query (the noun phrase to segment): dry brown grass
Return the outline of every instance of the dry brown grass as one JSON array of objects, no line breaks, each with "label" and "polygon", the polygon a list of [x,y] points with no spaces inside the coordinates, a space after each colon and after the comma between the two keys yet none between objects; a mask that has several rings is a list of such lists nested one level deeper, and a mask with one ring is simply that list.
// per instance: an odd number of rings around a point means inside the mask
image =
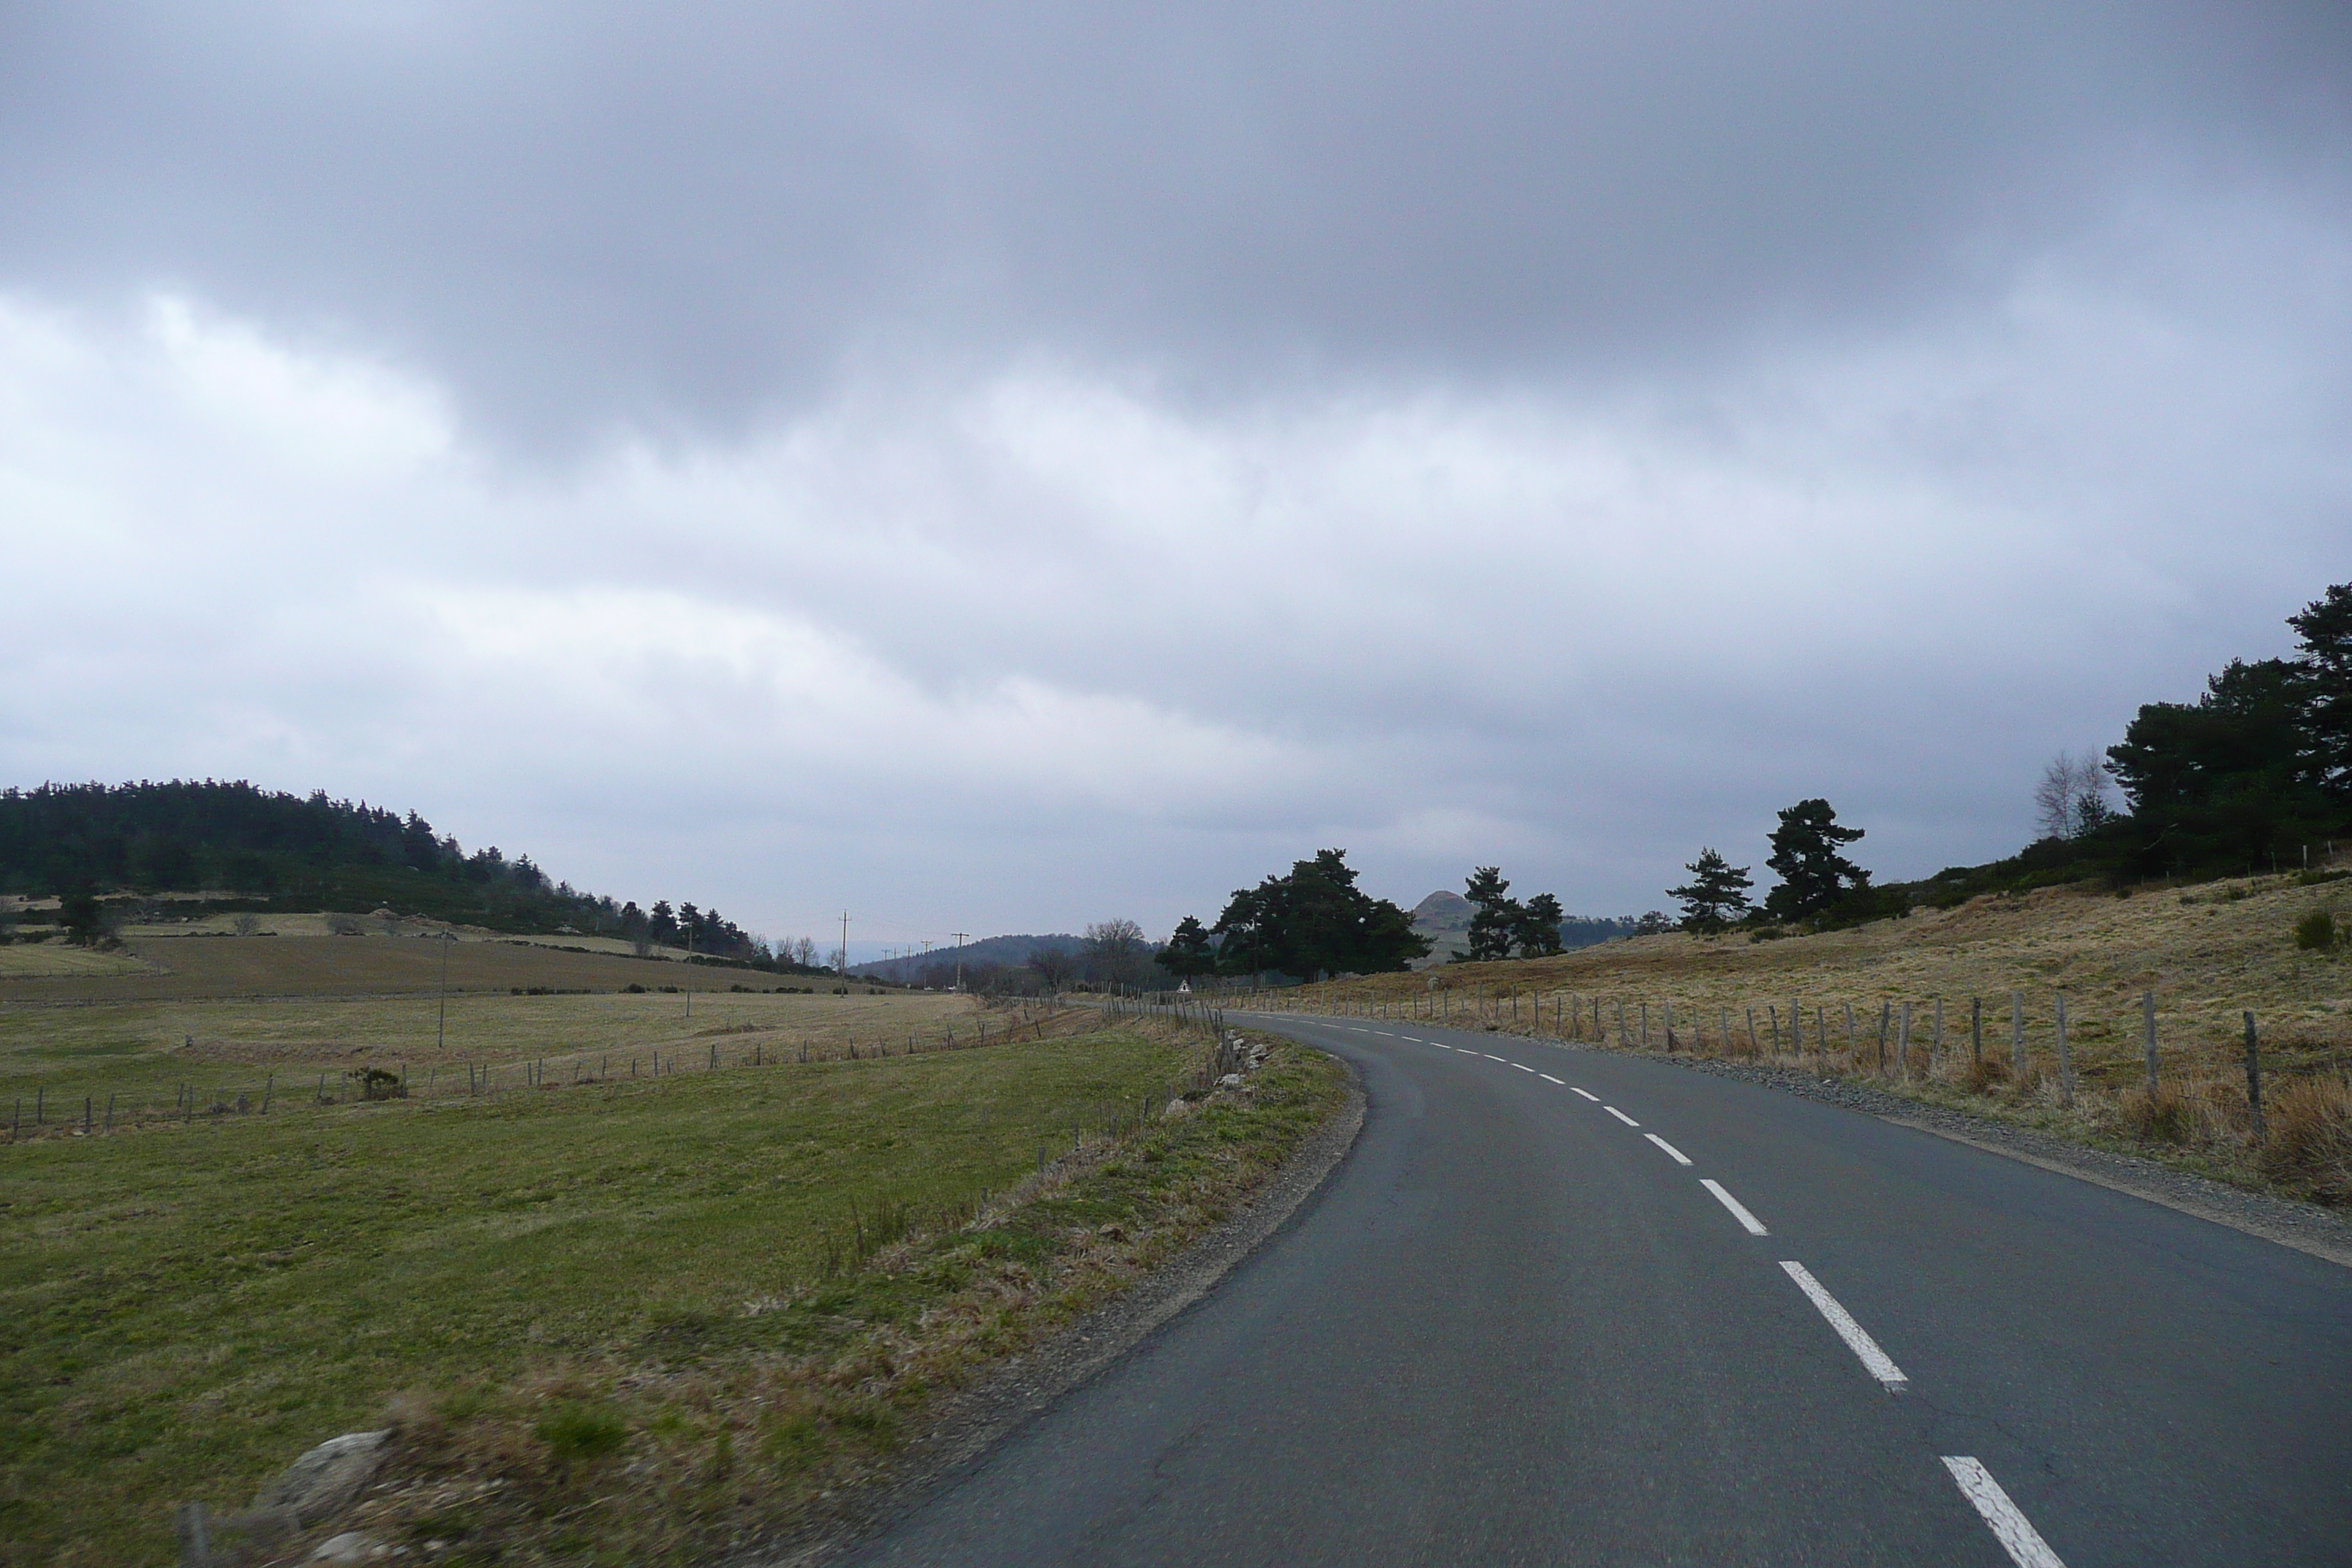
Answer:
[{"label": "dry brown grass", "polygon": [[2352,1092],[2340,1080],[2311,1079],[2284,1086],[2268,1110],[2271,1135],[2260,1151],[2259,1163],[2265,1174],[2284,1185],[2305,1192],[2319,1202],[2352,1205]]},{"label": "dry brown grass", "polygon": [[[1742,933],[1644,937],[1541,960],[1461,965],[1316,985],[1267,998],[1276,1005],[1429,1017],[1592,1040],[1620,1045],[1619,1007],[1634,1048],[1664,1048],[1671,1008],[1676,1050],[1775,1059],[1822,1073],[1880,1077],[1880,1019],[1885,1018],[1885,1083],[1898,1091],[2029,1122],[2068,1136],[2129,1144],[2225,1175],[2339,1203],[2350,1201],[2342,1170],[2347,1073],[2352,1073],[2352,959],[2296,950],[2292,930],[2313,909],[2342,907],[2347,888],[2278,876],[2121,897],[2067,889],[1986,899],[1848,931],[1758,942]],[[2257,1017],[2273,1138],[2257,1159],[2242,1084],[2242,1014]],[[2141,1006],[2144,993],[2157,999],[2159,1086],[2147,1089]],[[2064,995],[2073,1079],[2071,1104],[2057,1047],[2056,999]],[[2023,1070],[2011,1063],[2011,993],[2022,1004]],[[1912,1016],[1908,1062],[1899,1046],[1905,1005]],[[1971,1002],[1981,1003],[1981,1055],[1971,1025]],[[1801,1053],[1790,1042],[1791,1010],[1801,1018]]]}]

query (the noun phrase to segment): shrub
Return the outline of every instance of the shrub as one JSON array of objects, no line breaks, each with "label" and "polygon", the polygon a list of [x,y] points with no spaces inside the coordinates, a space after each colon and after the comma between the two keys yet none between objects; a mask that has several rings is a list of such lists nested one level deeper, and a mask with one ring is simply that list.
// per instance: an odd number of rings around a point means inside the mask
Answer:
[{"label": "shrub", "polygon": [[1987,1057],[1972,1062],[1963,1077],[1963,1086],[1970,1092],[1981,1094],[2006,1081],[2010,1076],[2007,1065],[1997,1058]]},{"label": "shrub", "polygon": [[616,1452],[626,1441],[629,1430],[619,1413],[604,1405],[569,1401],[549,1411],[535,1424],[534,1432],[556,1460],[567,1464],[596,1458]]},{"label": "shrub", "polygon": [[2269,1135],[2257,1158],[2264,1173],[2285,1184],[2305,1190],[2319,1202],[2336,1205],[2352,1205],[2352,1091],[2335,1079],[2311,1079],[2284,1085],[2266,1107]]},{"label": "shrub", "polygon": [[644,994],[646,991],[646,987],[638,983],[632,982],[623,988],[624,994]]},{"label": "shrub", "polygon": [[2310,911],[2296,922],[2294,928],[2294,945],[2299,950],[2310,952],[2327,952],[2336,945],[2339,936],[2334,914],[2331,910],[2321,909]]},{"label": "shrub", "polygon": [[2124,1127],[2135,1136],[2147,1142],[2177,1143],[2191,1142],[2198,1121],[2188,1095],[2177,1085],[2160,1082],[2156,1088],[2129,1089],[2119,1098],[2118,1112]]},{"label": "shrub", "polygon": [[354,1075],[359,1083],[362,1100],[376,1100],[405,1097],[406,1091],[397,1074],[381,1068],[366,1067]]}]

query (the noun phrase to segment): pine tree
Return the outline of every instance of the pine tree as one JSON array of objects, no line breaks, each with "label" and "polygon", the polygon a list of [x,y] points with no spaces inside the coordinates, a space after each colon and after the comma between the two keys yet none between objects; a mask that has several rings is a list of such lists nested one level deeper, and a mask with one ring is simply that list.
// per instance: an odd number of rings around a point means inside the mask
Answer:
[{"label": "pine tree", "polygon": [[1477,908],[1467,931],[1468,947],[1465,957],[1471,962],[1507,959],[1515,935],[1524,917],[1524,908],[1507,895],[1510,883],[1502,877],[1498,867],[1480,867],[1465,881],[1465,898]]},{"label": "pine tree", "polygon": [[2294,662],[2299,690],[2305,761],[2313,783],[2339,796],[2352,795],[2352,583],[2334,586],[2287,622],[2298,634],[2300,656]]},{"label": "pine tree", "polygon": [[1823,798],[1805,800],[1779,813],[1780,826],[1769,837],[1773,851],[1766,863],[1782,880],[1766,898],[1766,910],[1779,920],[1794,921],[1820,914],[1851,892],[1867,888],[1870,874],[1839,854],[1841,847],[1864,837],[1864,830],[1837,825],[1832,806]]},{"label": "pine tree", "polygon": [[1160,967],[1181,980],[1210,973],[1215,968],[1216,954],[1208,939],[1208,933],[1196,917],[1187,916],[1179,922],[1168,942],[1159,951],[1157,957]]},{"label": "pine tree", "polygon": [[1724,857],[1713,847],[1703,847],[1700,857],[1685,868],[1693,879],[1686,886],[1667,889],[1668,895],[1683,903],[1685,910],[1679,927],[1687,931],[1710,934],[1721,931],[1750,908],[1748,889],[1753,885],[1748,868],[1732,868]]},{"label": "pine tree", "polygon": [[1562,951],[1561,933],[1564,912],[1557,895],[1543,893],[1528,900],[1520,911],[1512,934],[1521,957],[1553,956]]}]

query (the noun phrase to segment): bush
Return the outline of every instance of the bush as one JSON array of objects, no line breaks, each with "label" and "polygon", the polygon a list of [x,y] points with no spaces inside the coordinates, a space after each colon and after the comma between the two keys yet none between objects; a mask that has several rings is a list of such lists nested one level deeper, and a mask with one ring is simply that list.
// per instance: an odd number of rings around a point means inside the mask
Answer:
[{"label": "bush", "polygon": [[541,1417],[534,1426],[535,1434],[558,1461],[567,1464],[600,1458],[615,1452],[625,1443],[629,1429],[619,1413],[607,1406],[574,1402],[559,1405]]},{"label": "bush", "polygon": [[624,994],[643,994],[646,993],[646,987],[641,984],[633,982],[623,987]]},{"label": "bush", "polygon": [[358,1079],[362,1100],[373,1100],[405,1098],[406,1090],[398,1074],[380,1068],[369,1067],[362,1068],[353,1076]]},{"label": "bush", "polygon": [[2007,1065],[1997,1058],[1987,1057],[1972,1062],[1963,1078],[1963,1085],[1969,1091],[1981,1094],[2006,1081],[2010,1076]]},{"label": "bush", "polygon": [[2283,1086],[2266,1109],[2270,1135],[2259,1152],[2258,1162],[2264,1173],[2284,1184],[2303,1190],[2319,1202],[2338,1205],[2352,1205],[2352,1092],[2337,1080],[2315,1078]]},{"label": "bush", "polygon": [[2332,910],[2322,909],[2310,911],[2296,922],[2294,928],[2294,945],[2299,950],[2310,952],[2326,952],[2332,950],[2339,942],[2339,934]]},{"label": "bush", "polygon": [[2120,1098],[2117,1110],[2124,1127],[2135,1136],[2147,1142],[2183,1144],[2192,1142],[2198,1121],[2188,1095],[2177,1085],[2160,1082],[2156,1088],[2127,1090]]}]

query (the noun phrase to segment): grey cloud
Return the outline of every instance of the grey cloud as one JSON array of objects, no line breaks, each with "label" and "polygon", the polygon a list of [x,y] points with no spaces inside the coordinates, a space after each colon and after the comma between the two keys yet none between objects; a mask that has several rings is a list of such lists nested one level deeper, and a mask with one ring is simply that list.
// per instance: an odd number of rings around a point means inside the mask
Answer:
[{"label": "grey cloud", "polygon": [[991,361],[1029,348],[1144,369],[1213,399],[1364,375],[1447,381],[1650,374],[1779,331],[1852,329],[2000,288],[2010,269],[2142,178],[2185,161],[2340,203],[2347,172],[2347,14],[2336,5],[1904,5],[1834,3],[1445,6],[975,7],[936,4],[679,7],[415,5],[12,8],[0,51],[0,276],[92,303],[161,280],[288,330],[376,347],[451,386],[478,428],[567,445],[610,426],[731,432],[832,390],[850,360]]}]

